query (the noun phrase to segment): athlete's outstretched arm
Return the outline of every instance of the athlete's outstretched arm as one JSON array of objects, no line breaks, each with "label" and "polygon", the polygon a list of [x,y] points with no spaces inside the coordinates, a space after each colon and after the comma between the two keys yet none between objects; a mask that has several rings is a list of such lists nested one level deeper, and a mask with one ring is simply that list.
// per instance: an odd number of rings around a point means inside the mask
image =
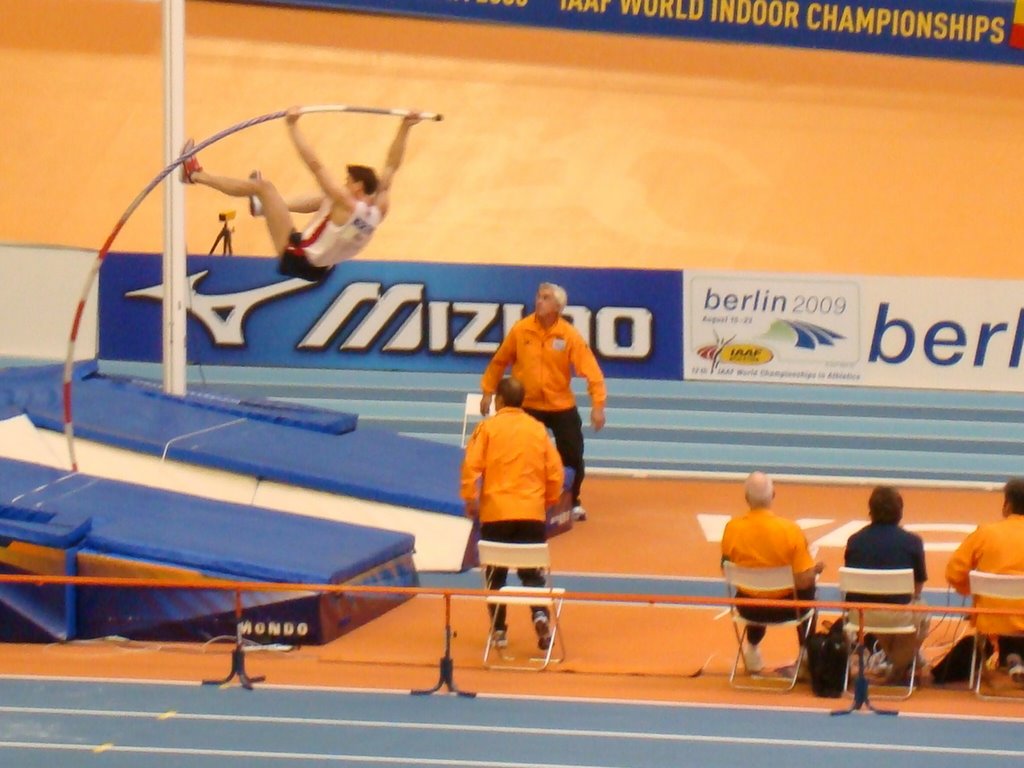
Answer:
[{"label": "athlete's outstretched arm", "polygon": [[414,112],[403,118],[401,123],[389,149],[379,180],[377,196],[377,206],[386,214],[389,203],[389,193],[394,176],[400,167],[404,158],[405,151],[408,134],[411,127],[421,121],[418,113]]},{"label": "athlete's outstretched arm", "polygon": [[291,107],[286,116],[286,122],[292,142],[304,163],[316,179],[324,194],[351,209],[355,207],[355,201],[348,189],[331,174],[317,156],[311,145],[298,127],[298,120],[301,115],[300,107]]}]

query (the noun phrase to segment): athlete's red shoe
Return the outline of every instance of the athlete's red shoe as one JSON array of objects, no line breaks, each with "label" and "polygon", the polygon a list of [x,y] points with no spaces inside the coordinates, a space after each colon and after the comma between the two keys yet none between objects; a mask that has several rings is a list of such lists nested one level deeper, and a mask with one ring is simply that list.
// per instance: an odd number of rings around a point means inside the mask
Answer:
[{"label": "athlete's red shoe", "polygon": [[180,178],[183,184],[190,184],[194,183],[192,175],[203,170],[195,154],[189,154],[194,146],[194,140],[188,139],[183,146],[180,154],[182,156],[189,155],[181,162],[180,171]]}]

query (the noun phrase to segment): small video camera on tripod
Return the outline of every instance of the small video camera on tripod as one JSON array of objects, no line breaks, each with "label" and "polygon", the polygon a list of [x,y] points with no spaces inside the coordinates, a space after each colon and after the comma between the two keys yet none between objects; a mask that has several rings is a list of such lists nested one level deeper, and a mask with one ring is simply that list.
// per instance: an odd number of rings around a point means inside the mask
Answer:
[{"label": "small video camera on tripod", "polygon": [[235,218],[236,210],[221,211],[218,215],[219,220],[222,224],[221,228],[210,250],[208,255],[212,255],[219,245],[222,245],[222,255],[233,255],[232,235],[233,229],[229,226],[229,222]]}]

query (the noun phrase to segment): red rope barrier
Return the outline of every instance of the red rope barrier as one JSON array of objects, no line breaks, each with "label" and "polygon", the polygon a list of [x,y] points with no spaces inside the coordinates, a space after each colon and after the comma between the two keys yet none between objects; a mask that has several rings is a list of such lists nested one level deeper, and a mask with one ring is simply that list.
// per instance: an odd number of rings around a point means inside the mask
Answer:
[{"label": "red rope barrier", "polygon": [[[220,579],[171,581],[162,579],[40,575],[0,575],[0,584],[57,585],[133,588],[183,589],[198,590],[207,589],[234,590],[240,592],[318,592],[326,594],[347,594],[410,596],[485,598],[498,592],[484,589],[382,586],[331,584],[235,581]],[[990,615],[995,616],[1015,616],[1024,614],[1024,608],[986,608],[861,602],[715,597],[688,595],[658,595],[637,593],[565,592],[558,595],[567,602],[604,602],[658,606],[714,607],[749,606],[776,608],[811,608],[835,610],[888,610],[913,613],[947,613],[966,616]],[[518,595],[514,587],[506,587],[505,595]],[[529,596],[536,593],[524,592],[519,596]]]}]

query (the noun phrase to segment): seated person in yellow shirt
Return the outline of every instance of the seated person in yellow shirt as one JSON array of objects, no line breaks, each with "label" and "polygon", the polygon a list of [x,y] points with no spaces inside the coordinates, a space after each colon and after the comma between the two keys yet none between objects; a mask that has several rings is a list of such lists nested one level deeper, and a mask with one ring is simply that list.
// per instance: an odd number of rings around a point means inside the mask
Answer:
[{"label": "seated person in yellow shirt", "polygon": [[[805,534],[794,521],[776,515],[771,509],[775,494],[772,479],[763,472],[752,472],[746,480],[744,489],[748,511],[743,515],[732,518],[725,527],[722,540],[722,558],[743,567],[767,567],[790,566],[793,571],[797,600],[814,600],[816,592],[816,577],[824,568],[824,563],[815,562],[809,551]],[[765,627],[750,625],[742,652],[747,673],[756,674],[764,668],[759,645],[765,634]],[[739,609],[740,614],[750,620],[767,623],[792,620],[796,609],[753,606],[744,606]],[[815,630],[802,624],[798,629],[799,642],[803,646],[806,636]],[[793,595],[772,595],[758,594],[741,596],[779,599]]]},{"label": "seated person in yellow shirt", "polygon": [[[973,570],[996,574],[1024,574],[1024,478],[1012,478],[1005,485],[1001,520],[981,525],[964,540],[949,560],[946,569],[946,579],[955,590],[965,596],[970,594],[969,572]],[[1015,683],[1024,684],[1024,608],[1016,602],[991,598],[978,598],[974,607],[1004,608],[1019,607],[1021,612],[1011,616],[979,615],[973,618],[976,631],[997,641],[999,666],[1005,668]]]}]

